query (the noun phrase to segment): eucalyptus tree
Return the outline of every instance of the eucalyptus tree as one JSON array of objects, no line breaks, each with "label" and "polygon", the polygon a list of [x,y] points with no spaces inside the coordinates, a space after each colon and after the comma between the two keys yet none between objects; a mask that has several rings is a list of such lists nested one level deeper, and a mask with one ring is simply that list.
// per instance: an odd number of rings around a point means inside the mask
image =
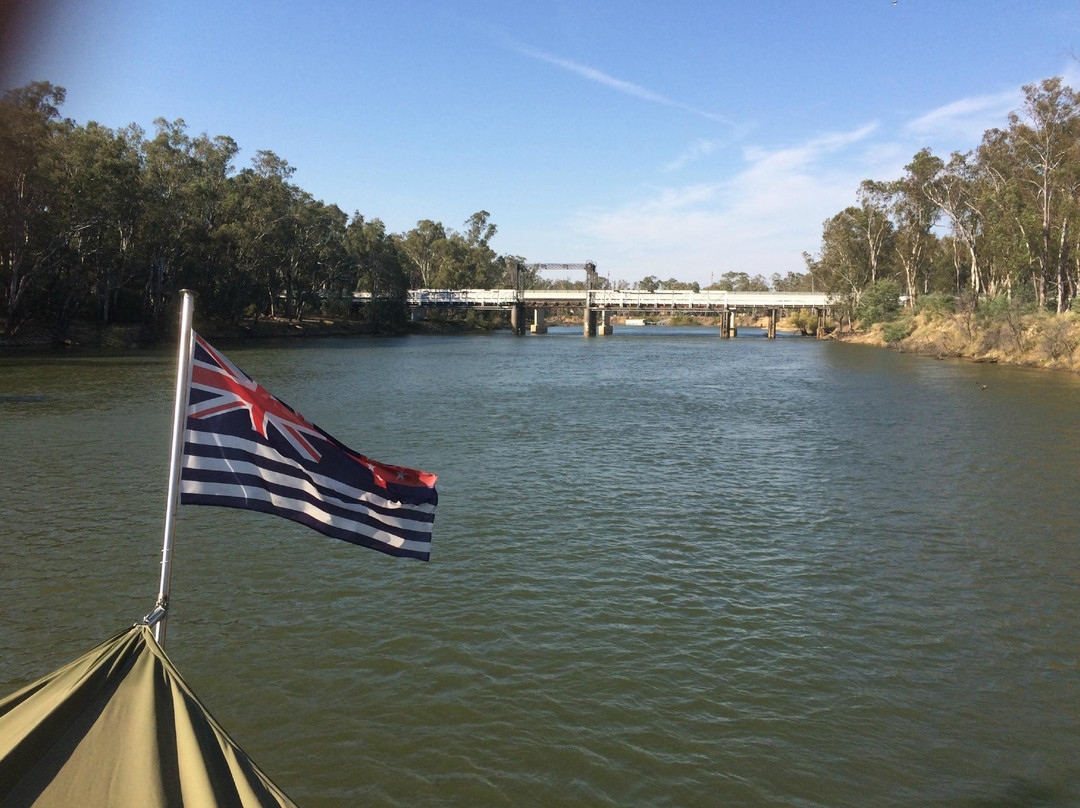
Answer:
[{"label": "eucalyptus tree", "polygon": [[466,230],[461,236],[464,243],[464,259],[465,265],[463,274],[467,281],[465,288],[494,288],[500,286],[506,279],[505,266],[491,247],[490,242],[497,232],[497,226],[490,221],[490,214],[485,209],[475,213],[465,222]]},{"label": "eucalyptus tree", "polygon": [[242,170],[232,179],[226,205],[226,221],[220,229],[220,237],[228,242],[235,274],[236,298],[244,301],[256,318],[264,313],[274,317],[278,312],[279,301],[285,299],[287,310],[291,303],[289,293],[293,282],[290,252],[296,247],[297,235],[295,224],[296,208],[301,190],[287,181],[296,170],[272,151],[260,150],[252,159],[252,166]]},{"label": "eucalyptus tree", "polygon": [[[762,275],[751,276],[747,273],[742,271],[729,271],[722,274],[719,279],[710,284],[706,289],[735,292],[765,292],[770,290],[770,284]],[[677,281],[673,278],[662,283],[660,288],[669,289],[689,289],[698,292],[697,285]]]},{"label": "eucalyptus tree", "polygon": [[407,316],[406,298],[410,283],[411,262],[403,248],[399,237],[387,233],[384,223],[378,218],[368,219],[356,212],[346,228],[345,241],[346,256],[356,272],[348,291],[360,290],[371,293],[374,299],[366,308],[366,318],[374,329],[380,331],[395,331],[403,326]]},{"label": "eucalyptus tree", "polygon": [[[953,292],[960,293],[968,284],[973,293],[979,294],[987,287],[980,261],[984,220],[982,193],[985,183],[980,166],[973,158],[972,152],[963,153],[955,152],[938,176],[924,187],[925,193],[949,220],[953,239],[949,245],[949,252],[953,257],[954,277]],[[959,259],[958,246],[963,246],[967,256],[966,264]]]},{"label": "eucalyptus tree", "polygon": [[334,273],[339,269],[344,257],[344,239],[347,217],[336,205],[327,205],[304,191],[296,189],[288,216],[284,222],[283,234],[285,238],[280,271],[285,309],[284,317],[300,319],[305,306],[318,300],[320,293],[327,291]]},{"label": "eucalyptus tree", "polygon": [[808,259],[808,265],[813,276],[820,279],[827,291],[843,295],[850,299],[852,306],[857,306],[863,288],[874,281],[869,245],[866,238],[865,214],[862,208],[850,206],[824,222],[820,256],[816,260]]},{"label": "eucalyptus tree", "polygon": [[447,237],[447,232],[442,223],[426,219],[418,222],[414,228],[401,236],[399,242],[402,251],[408,260],[410,284],[412,288],[433,288],[445,258]]},{"label": "eucalyptus tree", "polygon": [[356,211],[347,227],[345,238],[346,253],[355,269],[355,274],[350,291],[359,290],[370,292],[373,296],[404,299],[409,287],[409,260],[402,249],[399,239],[388,233],[381,219],[375,218],[368,220]]},{"label": "eucalyptus tree", "polygon": [[143,290],[143,316],[150,326],[159,321],[175,276],[188,246],[186,240],[191,221],[186,212],[191,168],[190,139],[186,133],[186,123],[181,119],[170,121],[159,117],[155,122],[157,132],[154,138],[145,142],[143,148],[144,169],[142,174],[145,214],[142,218],[139,237],[144,254],[145,272]]},{"label": "eucalyptus tree", "polygon": [[60,127],[59,110],[65,99],[65,89],[47,82],[34,82],[22,88],[6,91],[0,99],[0,223],[0,295],[5,317],[4,332],[11,337],[30,314],[29,302],[45,266],[49,252],[49,209],[53,188],[45,163],[47,153]]},{"label": "eucalyptus tree", "polygon": [[771,275],[770,286],[773,291],[780,292],[815,292],[815,279],[813,273],[788,271],[783,277],[778,272]]},{"label": "eucalyptus tree", "polygon": [[856,195],[859,202],[858,214],[852,213],[852,226],[860,231],[864,242],[864,249],[870,276],[870,282],[874,283],[878,280],[884,256],[893,248],[894,228],[889,216],[889,209],[892,203],[894,191],[892,184],[870,180],[863,180]]},{"label": "eucalyptus tree", "polygon": [[114,132],[94,122],[81,127],[68,123],[54,141],[47,163],[52,177],[49,231],[54,242],[49,263],[44,313],[51,321],[55,337],[63,339],[72,319],[92,302],[96,303],[94,315],[102,324],[110,322],[112,297],[134,276],[133,235],[140,213],[139,177],[141,164],[137,145],[129,139],[130,131]]},{"label": "eucalyptus tree", "polygon": [[906,174],[894,184],[894,195],[892,213],[896,234],[896,246],[895,253],[902,269],[909,302],[913,305],[930,268],[935,236],[932,231],[939,217],[940,209],[927,190],[944,167],[943,161],[925,148],[918,152],[905,168]]},{"label": "eucalyptus tree", "polygon": [[985,132],[977,153],[980,179],[977,202],[982,212],[982,230],[979,240],[982,250],[981,270],[987,282],[980,287],[991,296],[1002,294],[1011,295],[1014,290],[1022,287],[1036,273],[1036,258],[1031,246],[1036,242],[1032,235],[1039,230],[1037,211],[1029,204],[1029,196],[1015,178],[1018,172],[1014,142],[1007,131],[995,128]]},{"label": "eucalyptus tree", "polygon": [[1080,155],[1080,98],[1057,77],[1023,87],[1025,98],[1021,114],[1010,113],[1008,134],[1016,160],[1016,179],[1028,193],[1039,217],[1039,235],[1034,251],[1038,264],[1037,276],[1032,281],[1039,306],[1046,306],[1048,283],[1055,282],[1057,291],[1056,308],[1059,313],[1064,310],[1066,301],[1065,252],[1068,245],[1068,202],[1075,199],[1080,183],[1080,173],[1077,165]]},{"label": "eucalyptus tree", "polygon": [[346,293],[350,296],[354,289],[354,266],[348,254],[346,243],[348,216],[336,205],[318,200],[305,205],[298,220],[301,227],[300,245],[309,257],[310,273],[307,277],[307,285],[297,302],[297,317],[299,318],[305,304],[328,299],[341,299]]},{"label": "eucalyptus tree", "polygon": [[[659,288],[665,291],[691,291],[696,293],[701,291],[699,282],[689,282],[681,281],[671,276],[669,279],[661,282]],[[755,280],[764,285],[765,289],[753,289],[747,288],[746,291],[768,291],[768,286],[760,276],[755,276]],[[746,273],[738,273],[746,277],[748,288],[753,282]],[[607,280],[606,278],[603,280],[606,285]]]},{"label": "eucalyptus tree", "polygon": [[184,121],[159,118],[155,121],[156,136],[143,142],[141,219],[138,234],[145,274],[143,289],[143,319],[153,329],[158,328],[167,303],[179,286],[192,286],[206,292],[211,309],[218,309],[218,291],[229,284],[221,278],[231,272],[229,244],[223,238],[222,228],[230,221],[233,160],[239,149],[234,140],[227,136],[209,137],[206,133],[192,139]]},{"label": "eucalyptus tree", "polygon": [[188,196],[189,208],[187,215],[191,218],[190,245],[184,264],[182,284],[204,291],[206,298],[206,310],[228,315],[229,307],[228,294],[221,294],[231,286],[231,276],[235,274],[232,250],[222,228],[229,222],[230,210],[229,202],[234,175],[233,161],[239,151],[239,146],[231,137],[222,135],[211,138],[204,134],[191,140],[192,172]]}]

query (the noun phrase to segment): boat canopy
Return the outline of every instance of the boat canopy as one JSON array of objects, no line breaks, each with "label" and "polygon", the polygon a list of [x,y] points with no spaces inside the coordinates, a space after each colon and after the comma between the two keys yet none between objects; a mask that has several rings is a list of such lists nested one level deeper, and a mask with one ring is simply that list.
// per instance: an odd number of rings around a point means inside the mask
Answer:
[{"label": "boat canopy", "polygon": [[144,624],[122,631],[86,654],[0,701],[0,803],[7,808],[97,805],[163,808],[230,806],[296,806],[241,750],[193,693]]}]

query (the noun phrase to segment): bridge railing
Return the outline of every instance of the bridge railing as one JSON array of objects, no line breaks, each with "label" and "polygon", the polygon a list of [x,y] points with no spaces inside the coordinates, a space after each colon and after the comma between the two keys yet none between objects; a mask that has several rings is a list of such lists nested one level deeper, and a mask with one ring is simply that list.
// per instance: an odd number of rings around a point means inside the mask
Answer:
[{"label": "bridge railing", "polygon": [[[534,306],[553,306],[580,307],[585,305],[587,293],[590,306],[604,308],[639,309],[718,309],[726,307],[798,308],[827,307],[833,305],[832,296],[821,293],[774,292],[731,292],[712,290],[697,292],[686,290],[660,290],[653,292],[637,290],[561,290],[525,290],[519,295],[514,289],[415,289],[408,292],[407,303],[413,307],[496,307],[507,308],[517,303]],[[370,293],[358,293],[352,297],[355,302],[361,303],[371,301]]]}]

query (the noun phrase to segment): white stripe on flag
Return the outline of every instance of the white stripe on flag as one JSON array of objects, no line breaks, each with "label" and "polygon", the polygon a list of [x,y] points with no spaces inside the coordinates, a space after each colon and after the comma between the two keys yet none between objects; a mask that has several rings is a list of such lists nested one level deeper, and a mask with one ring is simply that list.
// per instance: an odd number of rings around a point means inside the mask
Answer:
[{"label": "white stripe on flag", "polygon": [[[182,480],[180,491],[184,493],[223,497],[238,497],[269,502],[276,508],[304,514],[325,525],[359,534],[394,547],[413,551],[426,552],[430,549],[430,541],[407,540],[386,531],[342,517],[330,514],[303,500],[298,500],[274,494],[266,489],[255,486],[247,487],[230,484],[207,483]],[[430,533],[430,524],[426,532]]]},{"label": "white stripe on flag", "polygon": [[[414,531],[431,532],[431,522],[416,520],[372,510],[367,503],[358,503],[341,500],[336,497],[323,494],[315,486],[303,479],[290,475],[271,471],[247,461],[186,455],[183,460],[183,467],[188,469],[229,474],[244,474],[257,477],[269,483],[291,488],[343,509],[364,514],[390,527]],[[234,487],[242,489],[247,497],[249,487],[233,483]],[[401,508],[410,507],[392,501],[388,507]],[[415,510],[419,511],[423,509],[416,506]],[[369,500],[378,498],[369,496]],[[187,481],[193,483],[199,481]]]},{"label": "white stripe on flag", "polygon": [[[406,509],[424,513],[434,513],[436,507],[430,503],[410,504],[386,498],[367,490],[348,486],[338,479],[313,473],[292,459],[281,454],[272,448],[259,443],[220,433],[195,431],[188,428],[185,433],[185,441],[198,445],[214,446],[235,449],[276,462],[289,465],[318,485],[334,491],[347,498],[391,509]],[[185,454],[185,466],[190,467],[188,461],[197,457]],[[258,467],[258,473],[265,476],[269,473]],[[320,496],[326,496],[311,490],[308,492]],[[348,501],[340,503],[348,506]]]}]

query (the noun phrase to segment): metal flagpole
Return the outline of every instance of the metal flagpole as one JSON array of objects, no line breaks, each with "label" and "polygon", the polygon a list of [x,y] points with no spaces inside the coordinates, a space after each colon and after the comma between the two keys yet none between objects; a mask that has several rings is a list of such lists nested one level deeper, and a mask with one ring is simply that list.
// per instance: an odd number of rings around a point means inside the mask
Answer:
[{"label": "metal flagpole", "polygon": [[173,420],[171,454],[159,591],[155,609],[143,620],[153,626],[155,640],[159,645],[164,646],[168,608],[174,525],[178,498],[188,394],[190,384],[193,352],[192,324],[195,292],[181,289],[181,320]]}]

